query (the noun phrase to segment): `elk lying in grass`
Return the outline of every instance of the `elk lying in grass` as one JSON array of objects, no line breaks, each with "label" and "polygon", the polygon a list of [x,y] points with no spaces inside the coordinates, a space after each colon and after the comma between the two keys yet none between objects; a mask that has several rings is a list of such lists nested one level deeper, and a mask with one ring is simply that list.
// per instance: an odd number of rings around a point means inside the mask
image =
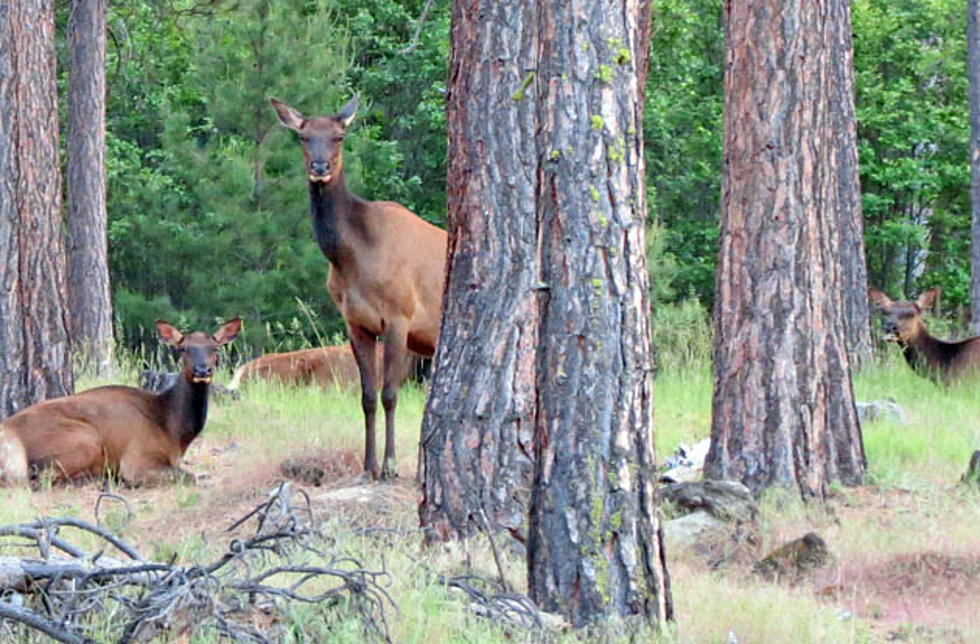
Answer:
[{"label": "elk lying in grass", "polygon": [[[243,383],[258,380],[275,381],[286,385],[299,386],[318,385],[322,387],[333,386],[348,388],[356,386],[360,381],[358,368],[351,348],[350,345],[326,346],[290,352],[265,354],[237,368],[229,388],[236,389]],[[412,369],[415,357],[407,353],[397,381],[399,385],[404,382]],[[379,374],[383,368],[383,352],[376,351],[375,369]]]},{"label": "elk lying in grass", "polygon": [[447,232],[425,221],[398,203],[362,200],[347,189],[342,159],[342,146],[346,129],[356,113],[356,95],[337,115],[309,118],[275,99],[271,101],[282,124],[298,134],[302,142],[315,238],[331,266],[326,288],[344,318],[359,371],[365,424],[365,472],[377,476],[374,429],[377,401],[376,339],[384,337],[382,404],[385,410],[386,430],[385,454],[381,475],[384,479],[395,475],[394,423],[399,373],[407,350],[425,356],[433,355],[438,337],[447,250]]},{"label": "elk lying in grass", "polygon": [[231,342],[240,332],[241,322],[236,318],[220,327],[214,335],[202,332],[183,334],[167,323],[157,322],[157,329],[162,340],[179,350],[182,363],[181,375],[170,389],[158,394],[127,386],[103,386],[74,395],[40,402],[13,415],[0,424],[0,478],[8,483],[21,483],[45,469],[51,469],[54,481],[106,475],[117,477],[129,485],[151,484],[175,481],[193,482],[194,476],[178,467],[187,448],[203,429],[207,413],[210,385],[219,347]]},{"label": "elk lying in grass", "polygon": [[933,306],[941,290],[937,287],[924,292],[914,301],[894,301],[877,288],[869,288],[869,297],[885,315],[882,328],[886,335],[886,340],[896,342],[902,347],[904,356],[909,365],[918,373],[946,384],[969,373],[980,373],[980,336],[956,342],[946,342],[930,335],[921,319],[923,311]]}]

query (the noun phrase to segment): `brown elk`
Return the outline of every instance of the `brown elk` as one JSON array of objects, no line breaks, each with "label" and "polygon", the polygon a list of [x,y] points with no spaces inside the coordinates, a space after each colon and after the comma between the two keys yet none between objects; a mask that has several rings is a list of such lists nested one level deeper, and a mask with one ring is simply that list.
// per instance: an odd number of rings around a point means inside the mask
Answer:
[{"label": "brown elk", "polygon": [[882,328],[886,335],[886,340],[898,343],[907,362],[916,372],[944,383],[960,378],[970,372],[980,372],[980,336],[956,342],[946,342],[930,335],[922,321],[922,313],[933,306],[940,292],[938,287],[925,291],[914,301],[894,301],[881,291],[873,287],[868,289],[870,298],[885,315]]},{"label": "brown elk", "polygon": [[242,322],[237,318],[220,326],[215,334],[195,332],[184,335],[166,322],[157,322],[160,339],[179,350],[182,364],[181,375],[170,389],[158,394],[127,386],[102,386],[74,395],[40,402],[13,415],[0,423],[0,479],[11,484],[21,482],[45,469],[51,469],[55,481],[70,480],[93,476],[116,476],[129,485],[153,484],[176,481],[193,482],[194,476],[178,467],[187,448],[203,429],[207,414],[210,385],[219,347],[231,342],[239,333]]},{"label": "brown elk", "polygon": [[377,404],[375,346],[378,338],[383,336],[384,352],[382,402],[385,412],[386,443],[381,478],[395,476],[394,424],[399,372],[407,351],[431,357],[438,338],[447,247],[447,232],[425,221],[398,203],[362,200],[347,189],[342,159],[342,146],[346,130],[355,115],[358,99],[356,95],[336,115],[308,118],[282,102],[271,100],[281,123],[298,134],[302,143],[309,189],[314,236],[330,265],[327,289],[345,321],[360,375],[363,411],[365,419],[365,472],[377,476],[374,429]]},{"label": "brown elk", "polygon": [[[289,352],[265,354],[237,368],[229,388],[236,389],[243,383],[258,380],[276,381],[285,385],[302,386],[316,384],[322,387],[335,386],[346,388],[356,386],[360,380],[358,368],[352,351],[349,345],[319,347]],[[413,355],[407,354],[397,381],[400,385],[409,374],[413,366]],[[383,352],[376,351],[375,369],[379,374],[383,368]]]}]

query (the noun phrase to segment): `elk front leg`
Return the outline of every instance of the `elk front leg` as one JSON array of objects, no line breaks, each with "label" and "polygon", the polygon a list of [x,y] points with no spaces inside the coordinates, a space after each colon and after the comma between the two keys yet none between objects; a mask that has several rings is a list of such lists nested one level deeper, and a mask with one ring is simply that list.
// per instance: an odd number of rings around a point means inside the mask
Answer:
[{"label": "elk front leg", "polygon": [[166,460],[149,457],[139,454],[127,454],[121,459],[119,475],[123,482],[130,487],[149,486],[164,486],[176,484],[191,485],[196,485],[196,478],[194,474],[178,467],[172,466]]},{"label": "elk front leg", "polygon": [[398,388],[404,376],[407,347],[407,321],[400,320],[389,325],[385,332],[384,347],[384,378],[381,396],[385,414],[385,454],[382,472],[382,479],[391,479],[397,477],[395,454],[395,412],[397,404]]},{"label": "elk front leg", "polygon": [[375,442],[375,422],[377,403],[377,390],[376,369],[377,343],[376,336],[362,328],[350,326],[348,329],[351,345],[360,375],[362,399],[362,409],[365,421],[365,440],[364,473],[377,479],[378,473]]}]

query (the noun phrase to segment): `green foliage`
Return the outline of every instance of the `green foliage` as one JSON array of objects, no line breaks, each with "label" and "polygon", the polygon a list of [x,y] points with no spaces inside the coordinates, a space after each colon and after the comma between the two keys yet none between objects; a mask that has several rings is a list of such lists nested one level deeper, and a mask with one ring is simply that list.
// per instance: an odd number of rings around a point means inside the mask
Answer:
[{"label": "green foliage", "polygon": [[118,320],[128,346],[154,345],[154,318],[176,319],[188,326],[207,328],[217,320],[243,315],[246,331],[235,350],[291,348],[342,332],[343,324],[324,288],[328,265],[312,238],[301,150],[294,134],[279,126],[267,99],[277,97],[313,116],[337,110],[355,91],[361,94],[361,109],[347,137],[345,162],[350,188],[368,198],[399,201],[434,222],[444,221],[445,183],[445,119],[442,106],[448,42],[448,2],[435,3],[416,47],[404,53],[423,2],[402,4],[388,0],[363,1],[356,10],[332,0],[247,1],[190,7],[183,13],[143,0],[127,0],[110,7],[108,142],[110,260]]},{"label": "green foliage", "polygon": [[684,298],[691,292],[709,307],[713,301],[722,156],[723,56],[724,48],[720,0],[666,0],[654,3],[653,28],[644,130],[651,219],[662,225],[664,253],[673,259],[673,272],[661,277],[668,282],[661,294]]},{"label": "green foliage", "polygon": [[907,0],[899,3],[882,0],[855,0],[853,7],[858,128],[869,276],[870,282],[892,292],[911,295],[926,285],[943,285],[949,304],[962,305],[968,301],[969,189],[967,79],[965,68],[965,13],[961,3],[948,0]]},{"label": "green foliage", "polygon": [[[241,347],[288,348],[342,333],[343,325],[323,288],[327,264],[312,239],[300,150],[294,134],[278,126],[267,102],[274,95],[310,115],[333,112],[356,91],[361,95],[360,109],[346,143],[345,164],[352,189],[370,199],[397,200],[432,222],[445,222],[445,102],[450,0],[434,1],[416,41],[416,25],[426,0],[299,0],[190,3],[122,0],[109,6],[108,71],[108,150],[110,263],[120,326],[130,347],[154,343],[154,315],[202,328],[240,313],[247,321]],[[967,303],[969,237],[966,86],[963,11],[953,0],[854,0],[853,10],[859,142],[870,281],[896,295],[942,285],[947,312]],[[674,303],[693,297],[709,310],[713,302],[722,157],[723,39],[721,0],[667,0],[655,3],[644,128],[651,228],[648,253],[655,301]],[[603,81],[629,60],[620,42],[608,43],[616,54],[600,72]],[[609,158],[615,163],[621,155],[619,142],[609,142]]]},{"label": "green foliage", "polygon": [[[950,0],[855,0],[852,6],[859,147],[870,282],[894,293],[912,294],[927,286],[942,285],[950,308],[967,303],[969,266],[969,179],[965,57],[965,14],[961,3]],[[667,0],[655,3],[645,126],[650,213],[663,229],[663,254],[671,260],[671,273],[660,275],[670,286],[658,294],[672,299],[694,292],[709,307],[713,299],[723,139],[723,32],[720,0]]]}]

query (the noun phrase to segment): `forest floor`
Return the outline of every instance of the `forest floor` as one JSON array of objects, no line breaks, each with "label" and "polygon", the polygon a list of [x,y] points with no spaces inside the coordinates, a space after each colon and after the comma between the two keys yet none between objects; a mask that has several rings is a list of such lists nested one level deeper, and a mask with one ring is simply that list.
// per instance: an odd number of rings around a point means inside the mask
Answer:
[{"label": "forest floor", "polygon": [[[891,397],[907,411],[908,422],[868,422],[863,429],[870,470],[865,486],[835,489],[826,508],[809,507],[775,493],[762,498],[756,538],[751,546],[728,540],[667,553],[677,622],[662,640],[681,642],[867,642],[903,641],[980,642],[980,494],[956,485],[973,449],[980,447],[980,397],[971,385],[942,390],[906,372],[901,365],[890,365],[857,377],[855,385],[859,401]],[[343,391],[291,390],[262,384],[243,391],[240,400],[216,400],[205,433],[187,451],[185,467],[199,476],[197,486],[113,490],[127,499],[132,516],[117,507],[102,512],[102,522],[155,561],[210,562],[225,551],[233,535],[226,529],[262,501],[282,481],[281,462],[299,458],[323,464],[318,485],[291,483],[308,494],[316,520],[335,548],[357,559],[366,568],[387,570],[387,591],[396,605],[385,608],[391,639],[396,642],[479,642],[542,639],[477,615],[465,594],[445,586],[441,578],[472,573],[493,579],[498,574],[485,539],[424,549],[418,529],[415,460],[424,397],[420,388],[403,388],[398,409],[398,479],[393,483],[363,483],[359,478],[362,434],[358,396]],[[689,443],[709,434],[711,383],[706,369],[659,376],[656,389],[658,458],[661,462],[681,442]],[[101,487],[94,484],[38,490],[3,490],[0,525],[47,516],[75,516],[92,522]],[[753,571],[753,565],[774,547],[813,530],[821,535],[832,553],[831,564],[792,583],[763,581]],[[294,631],[317,641],[357,641],[362,632],[340,619],[320,632]],[[525,567],[518,547],[505,546],[503,564],[509,585],[519,592],[525,587]],[[550,634],[543,639],[574,640],[574,636]],[[602,640],[616,640],[614,628],[602,634]]]}]

